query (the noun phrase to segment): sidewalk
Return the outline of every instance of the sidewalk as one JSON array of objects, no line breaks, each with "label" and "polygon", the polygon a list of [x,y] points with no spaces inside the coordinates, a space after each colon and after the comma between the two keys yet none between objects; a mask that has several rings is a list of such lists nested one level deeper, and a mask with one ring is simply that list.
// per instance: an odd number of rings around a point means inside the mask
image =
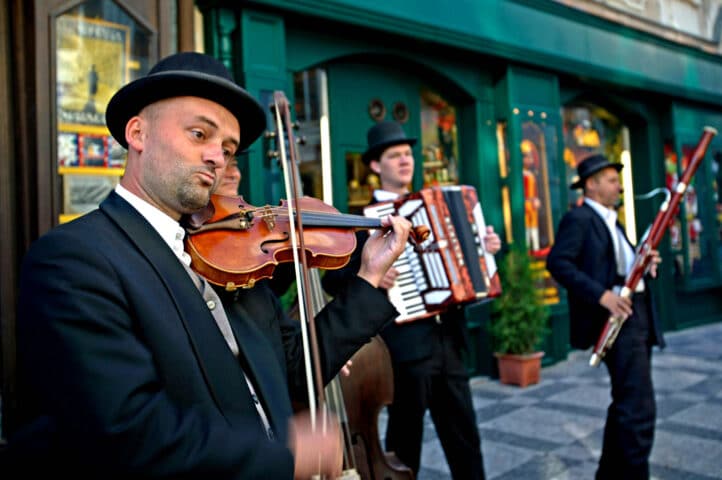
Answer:
[{"label": "sidewalk", "polygon": [[[593,479],[601,447],[603,430],[609,398],[608,376],[604,367],[594,368],[588,366],[589,352],[572,351],[566,361],[543,369],[540,384],[523,388],[502,385],[497,381],[482,376],[471,381],[486,470],[488,480],[562,480]],[[657,398],[658,415],[655,442],[651,457],[651,473],[654,480],[701,480],[722,479],[722,323],[665,334],[667,349],[653,352],[653,374]],[[421,467],[417,480],[445,480],[451,478],[431,421],[427,414]]]}]

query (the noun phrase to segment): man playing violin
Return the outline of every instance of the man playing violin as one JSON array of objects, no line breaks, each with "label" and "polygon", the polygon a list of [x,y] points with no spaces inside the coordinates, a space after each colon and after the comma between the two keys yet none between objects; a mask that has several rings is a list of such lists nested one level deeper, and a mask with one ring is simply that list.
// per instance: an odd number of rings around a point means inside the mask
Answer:
[{"label": "man playing violin", "polygon": [[[232,305],[221,304],[206,282],[192,271],[183,244],[182,218],[205,207],[234,153],[251,145],[265,129],[265,113],[255,99],[233,82],[227,68],[210,56],[183,52],[161,60],[149,73],[120,89],[110,101],[105,116],[111,133],[128,151],[127,169],[120,183],[99,208],[70,223],[59,226],[35,242],[25,258],[21,271],[18,322],[18,370],[23,426],[10,434],[9,452],[11,463],[29,477],[34,473],[70,473],[75,478],[169,478],[280,479],[341,472],[341,440],[335,423],[313,428],[306,417],[292,414],[289,392],[302,382],[304,361],[298,335],[269,337],[258,325],[267,325],[269,332],[284,316],[278,301],[268,289],[251,290]],[[405,219],[389,217],[383,221],[387,234],[372,236],[364,249],[362,266],[349,288],[316,317],[323,378],[331,379],[352,355],[394,317],[396,311],[376,287],[405,244],[410,225]]]},{"label": "man playing violin", "polygon": [[[273,271],[273,277],[269,279],[264,279],[256,283],[253,290],[264,289],[268,286],[275,295],[279,297],[292,286],[295,274],[293,263],[279,263]],[[218,187],[215,192],[216,195],[231,196],[238,196],[242,174],[238,166],[237,158],[230,159],[222,176]],[[282,338],[289,335],[294,339],[299,327],[298,322],[286,317],[280,324],[259,324],[260,328],[264,329],[271,338],[278,338],[279,330]],[[247,289],[238,289],[231,293],[223,292],[222,287],[215,287],[219,295],[224,297],[226,308],[233,302],[239,301],[243,296],[251,292]],[[298,390],[306,387],[302,383],[297,385],[291,391],[292,399],[306,405],[306,399],[303,398],[306,393]],[[340,373],[345,376],[349,376],[352,363],[350,358],[341,369]]]},{"label": "man playing violin", "polygon": [[[420,463],[425,411],[429,410],[454,479],[481,479],[485,477],[480,441],[472,402],[468,373],[461,357],[462,351],[469,346],[466,337],[464,309],[455,305],[441,315],[401,324],[391,323],[380,332],[392,357],[394,381],[394,400],[388,411],[389,415],[386,436],[386,450],[395,452],[399,459],[418,475]],[[372,126],[367,133],[368,147],[361,159],[380,177],[380,189],[375,190],[372,203],[393,200],[407,193],[413,177],[414,163],[412,148],[417,139],[407,137],[400,124],[390,121],[385,121]],[[369,235],[361,230],[357,234],[358,242],[357,253],[343,270],[328,271],[323,279],[323,287],[334,296],[359,271],[361,250]],[[496,254],[502,243],[490,225],[484,238],[487,251]],[[382,291],[393,286],[399,272],[393,267],[386,272],[379,286]]]}]

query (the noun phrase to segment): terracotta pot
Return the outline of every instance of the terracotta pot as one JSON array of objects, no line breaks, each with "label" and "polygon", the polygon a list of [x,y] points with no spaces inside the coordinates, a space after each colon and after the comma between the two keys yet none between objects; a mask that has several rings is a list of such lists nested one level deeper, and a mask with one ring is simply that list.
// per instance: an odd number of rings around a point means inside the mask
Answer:
[{"label": "terracotta pot", "polygon": [[494,353],[497,360],[499,370],[500,382],[504,384],[517,385],[521,387],[525,387],[529,385],[538,383],[540,378],[541,364],[541,359],[544,355],[544,352],[534,352],[536,353],[518,355],[516,354],[510,354]]}]

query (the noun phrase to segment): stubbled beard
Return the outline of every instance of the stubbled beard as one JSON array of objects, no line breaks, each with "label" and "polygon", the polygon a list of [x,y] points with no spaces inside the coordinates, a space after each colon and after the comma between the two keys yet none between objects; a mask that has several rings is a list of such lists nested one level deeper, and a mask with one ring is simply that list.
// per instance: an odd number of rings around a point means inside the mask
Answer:
[{"label": "stubbled beard", "polygon": [[177,196],[181,206],[184,210],[191,212],[199,210],[207,205],[210,200],[210,189],[205,189],[197,185],[194,185],[190,183],[182,183],[179,188]]}]

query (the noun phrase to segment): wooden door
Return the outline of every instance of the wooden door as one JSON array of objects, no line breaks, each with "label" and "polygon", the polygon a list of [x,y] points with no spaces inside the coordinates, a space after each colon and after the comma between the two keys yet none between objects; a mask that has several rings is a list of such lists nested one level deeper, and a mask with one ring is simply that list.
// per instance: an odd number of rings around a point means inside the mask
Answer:
[{"label": "wooden door", "polygon": [[[5,77],[0,78],[0,93],[7,93],[8,101],[3,113],[12,127],[12,143],[3,144],[9,154],[0,156],[0,170],[3,179],[3,206],[7,213],[0,218],[4,247],[1,253],[0,285],[2,341],[2,428],[0,438],[9,435],[14,429],[17,397],[15,348],[17,281],[20,260],[32,241],[60,222],[63,205],[64,183],[59,168],[60,123],[65,123],[64,129],[82,131],[86,134],[102,134],[102,126],[82,121],[89,116],[77,115],[74,122],[59,121],[59,108],[67,93],[64,88],[78,88],[78,83],[92,78],[92,65],[84,55],[93,53],[109,62],[106,47],[116,48],[122,53],[127,75],[115,83],[123,83],[143,74],[158,59],[176,50],[178,42],[176,25],[176,14],[193,7],[188,1],[158,0],[11,0],[0,7],[0,20],[10,29],[2,41]],[[104,118],[104,107],[96,94],[101,90],[85,85],[90,97],[87,110],[94,110],[96,120]],[[84,67],[90,67],[83,75],[71,79],[59,90],[58,74],[68,75]],[[76,27],[75,38],[67,30],[72,26]],[[95,46],[86,51],[88,41]],[[98,63],[96,69],[109,67]],[[122,37],[112,36],[122,31]]]}]

